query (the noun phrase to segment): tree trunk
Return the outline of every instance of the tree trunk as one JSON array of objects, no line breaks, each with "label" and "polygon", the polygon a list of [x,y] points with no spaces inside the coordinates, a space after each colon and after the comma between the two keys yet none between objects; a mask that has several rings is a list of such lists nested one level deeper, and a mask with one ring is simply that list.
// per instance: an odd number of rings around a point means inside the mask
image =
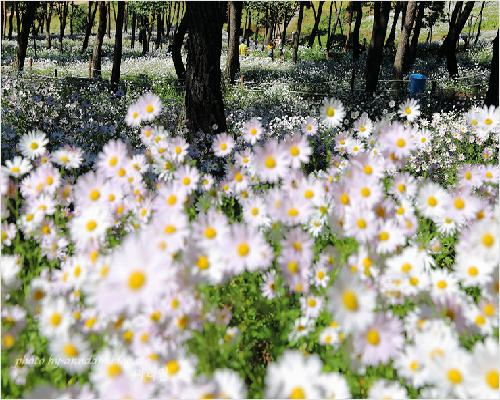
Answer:
[{"label": "tree trunk", "polygon": [[485,104],[489,106],[493,105],[498,108],[499,104],[499,43],[499,33],[497,29],[497,35],[493,42],[493,55],[491,63],[491,70],[488,89],[485,101]]},{"label": "tree trunk", "polygon": [[310,35],[308,43],[308,47],[311,48],[313,47],[316,36],[319,36],[318,28],[322,13],[322,9],[325,2],[326,1],[319,1],[317,13],[316,13],[314,25]]},{"label": "tree trunk", "polygon": [[188,26],[188,19],[186,13],[180,23],[178,28],[174,35],[172,47],[172,58],[179,83],[185,83],[186,73],[183,62],[181,52],[184,39]]},{"label": "tree trunk", "polygon": [[354,2],[354,10],[356,13],[356,17],[355,22],[354,29],[352,33],[352,37],[353,55],[356,61],[359,57],[360,53],[359,36],[360,27],[362,19],[362,3],[361,1],[358,1]]},{"label": "tree trunk", "polygon": [[70,22],[70,35],[72,38],[73,34],[73,26],[74,8],[74,3],[72,0],[71,5]]},{"label": "tree trunk", "polygon": [[[442,45],[440,50],[446,57],[447,68],[450,76],[454,76],[458,74],[458,68],[456,54],[456,49],[460,34],[468,19],[474,5],[474,1],[468,1],[462,11],[460,12],[462,6],[461,2],[457,2],[450,21],[450,29]],[[457,8],[459,11],[456,12]]]},{"label": "tree trunk", "polygon": [[148,49],[149,49],[147,33],[148,28],[148,24],[147,17],[143,16],[142,18],[141,16],[141,25],[139,35],[139,40],[141,44],[142,42],[142,54],[143,56],[148,53]]},{"label": "tree trunk", "polygon": [[10,10],[9,21],[8,40],[12,40],[13,26],[13,19],[15,11],[15,6],[14,2],[11,2],[11,6]]},{"label": "tree trunk", "polygon": [[46,45],[47,49],[51,49],[51,37],[50,28],[52,16],[53,6],[53,4],[54,3],[50,2],[46,4],[46,32]]},{"label": "tree trunk", "polygon": [[252,15],[251,10],[248,10],[248,17],[249,15],[248,22],[246,40],[246,44],[248,48],[250,45],[251,24],[252,20]]},{"label": "tree trunk", "polygon": [[397,1],[395,6],[394,15],[394,20],[393,18],[391,29],[388,37],[385,44],[386,47],[390,47],[394,45],[396,29],[397,24],[399,15],[401,12],[403,7],[401,1]]},{"label": "tree trunk", "polygon": [[235,75],[239,70],[240,67],[239,62],[239,40],[241,21],[243,3],[239,1],[229,1],[229,14],[230,18],[229,27],[230,25],[229,43],[226,63],[225,72],[226,77],[230,80],[231,83],[234,83]]},{"label": "tree trunk", "polygon": [[415,21],[414,31],[408,53],[407,60],[405,68],[406,71],[409,71],[412,67],[415,61],[416,57],[417,50],[419,37],[423,21],[424,13],[426,4],[423,0],[419,4],[417,14]]},{"label": "tree trunk", "polygon": [[15,4],[15,8],[16,26],[16,30],[18,37],[21,30],[21,19],[19,7],[19,3],[18,2],[14,2]]},{"label": "tree trunk", "polygon": [[64,33],[67,19],[68,9],[68,2],[64,2],[59,4],[59,21],[60,25],[59,34],[59,40],[60,52],[63,53],[63,45]]},{"label": "tree trunk", "polygon": [[477,32],[474,42],[474,46],[476,46],[479,38],[480,36],[482,21],[483,10],[485,5],[485,1],[483,1],[481,5],[481,7],[479,15],[478,29]]},{"label": "tree trunk", "polygon": [[101,67],[102,47],[104,36],[106,32],[107,6],[106,1],[99,1],[99,15],[97,37],[96,35],[93,51],[92,78],[101,78]]},{"label": "tree trunk", "polygon": [[349,43],[351,35],[352,16],[353,14],[354,2],[350,0],[349,4],[346,17],[347,17],[348,31],[344,48],[345,51],[349,47]]},{"label": "tree trunk", "polygon": [[16,54],[16,58],[14,64],[14,69],[18,72],[22,72],[24,68],[24,64],[25,60],[29,37],[30,30],[33,22],[37,5],[37,2],[26,2],[25,6],[25,10],[23,14],[22,21],[22,26],[18,25],[17,45]]},{"label": "tree trunk", "polygon": [[115,40],[113,56],[113,62],[111,78],[111,84],[116,86],[119,82],[120,78],[120,69],[122,54],[122,32],[124,20],[125,7],[125,3],[122,1],[118,1],[118,6],[116,22],[115,33]]},{"label": "tree trunk", "polygon": [[327,40],[327,46],[330,41],[331,33],[332,12],[334,2],[336,6],[336,2],[332,1],[330,2],[329,13],[328,21]]},{"label": "tree trunk", "polygon": [[[335,37],[337,26],[340,20],[342,8],[342,2],[340,2],[340,7],[337,11],[336,18],[332,31],[332,32],[327,43],[327,50],[330,50],[333,44],[334,39]],[[335,7],[337,10],[336,1],[335,3]],[[342,24],[340,24],[340,27],[342,27]]]},{"label": "tree trunk", "polygon": [[137,17],[135,12],[133,12],[132,15],[132,24],[131,31],[132,29],[131,36],[131,48],[133,49],[135,45],[136,31]]},{"label": "tree trunk", "polygon": [[108,38],[111,38],[111,2],[107,2],[107,32]]},{"label": "tree trunk", "polygon": [[[83,53],[87,50],[91,33],[94,24],[96,12],[97,12],[98,4],[97,2],[89,2],[88,7],[88,11],[86,27],[84,39],[82,47],[81,53]],[[94,5],[93,11],[92,9],[92,5]]]},{"label": "tree trunk", "polygon": [[374,7],[374,17],[371,41],[367,56],[365,77],[366,79],[365,91],[369,93],[374,93],[377,88],[379,72],[383,59],[384,42],[388,23],[391,4],[390,2],[375,2]]},{"label": "tree trunk", "polygon": [[156,33],[155,48],[156,50],[160,48],[162,34],[163,24],[163,20],[162,13],[159,11],[157,14],[157,18]]},{"label": "tree trunk", "polygon": [[[394,68],[395,72],[394,79],[401,80],[403,76],[404,68],[404,62],[408,48],[409,37],[415,17],[416,7],[416,1],[409,1],[407,4],[405,17],[402,31],[399,38],[398,46],[395,58],[394,64]],[[400,86],[397,81],[395,85],[399,88]]]},{"label": "tree trunk", "polygon": [[303,16],[304,5],[305,5],[303,1],[301,1],[299,7],[299,12],[297,24],[297,30],[294,35],[293,46],[293,53],[292,55],[293,63],[297,63],[297,56],[300,39],[301,30],[302,26]]},{"label": "tree trunk", "polygon": [[[193,139],[198,131],[209,132],[223,132],[227,130],[221,86],[220,58],[222,47],[222,31],[225,2],[203,2],[186,2],[186,12],[188,16],[188,28],[189,32],[186,80],[186,95],[185,99],[186,111],[186,125]],[[211,143],[206,143],[207,148]],[[206,21],[212,22],[208,25]]]}]

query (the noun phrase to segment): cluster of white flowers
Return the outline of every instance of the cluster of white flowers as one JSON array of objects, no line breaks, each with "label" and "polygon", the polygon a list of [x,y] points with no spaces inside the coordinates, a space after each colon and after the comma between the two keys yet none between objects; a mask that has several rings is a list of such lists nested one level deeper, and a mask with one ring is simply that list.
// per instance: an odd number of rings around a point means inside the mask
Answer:
[{"label": "cluster of white flowers", "polygon": [[[279,295],[275,278],[280,275],[290,296],[297,296],[302,311],[290,335],[290,346],[315,329],[319,314],[327,310],[332,322],[320,332],[319,343],[324,346],[349,346],[353,370],[362,373],[364,368],[394,360],[398,375],[429,398],[456,397],[498,398],[498,344],[492,335],[498,327],[498,269],[500,244],[499,213],[496,191],[484,189],[498,184],[499,168],[491,164],[463,166],[455,186],[447,188],[410,174],[404,169],[410,156],[426,149],[433,138],[418,126],[419,104],[411,99],[399,108],[404,121],[371,120],[366,113],[358,117],[352,131],[339,132],[330,151],[336,152],[328,169],[304,173],[314,151],[310,141],[320,127],[340,127],[347,112],[340,101],[325,99],[318,119],[312,116],[280,140],[269,136],[259,119],[246,120],[238,138],[222,133],[213,138],[212,150],[226,167],[222,179],[202,173],[188,155],[189,143],[160,126],[146,126],[162,112],[161,100],[148,93],[128,108],[127,123],[136,127],[146,151],[132,156],[122,141],[109,141],[98,155],[94,169],[72,181],[65,172],[79,168],[83,156],[78,149],[64,148],[48,153],[48,140],[42,132],[32,132],[20,138],[20,155],[4,164],[1,182],[2,205],[22,199],[21,209],[12,210],[2,207],[2,248],[12,255],[2,256],[2,284],[5,291],[16,290],[23,254],[15,254],[14,241],[33,239],[47,259],[57,261],[59,268],[45,270],[31,282],[28,298],[23,306],[8,306],[1,315],[11,323],[3,334],[4,347],[11,348],[27,311],[35,317],[41,333],[48,338],[51,353],[71,375],[90,369],[90,384],[80,396],[147,398],[246,398],[245,381],[234,371],[220,369],[212,376],[196,376],[196,360],[183,345],[205,321],[217,321],[230,326],[232,316],[225,311],[204,314],[198,283],[218,285],[245,271],[262,273],[262,296],[272,299]],[[351,396],[346,378],[340,373],[324,372],[321,358],[291,350],[268,366],[264,394],[270,398],[347,398]],[[498,133],[499,110],[484,109],[471,112],[470,129],[483,137]],[[440,239],[456,233],[459,237],[454,264],[449,270],[437,264],[434,255],[441,251]],[[370,398],[406,398],[406,389],[397,382],[377,381],[369,388]],[[317,253],[316,239],[331,237],[356,239],[358,247],[343,263],[333,241]],[[242,207],[242,222],[231,221],[221,210],[226,198],[236,199]],[[460,332],[480,333],[484,340],[468,351],[458,343]],[[418,239],[419,224],[433,222],[439,234],[429,243]],[[100,334],[105,345],[95,355],[89,338],[91,334]],[[190,211],[197,196],[205,196],[209,204],[194,215]],[[410,301],[414,307],[402,318],[391,310]],[[480,288],[477,302],[462,288]],[[82,362],[92,356],[99,360],[93,365]],[[268,234],[279,227],[280,237]],[[227,333],[238,334],[231,325]]]}]

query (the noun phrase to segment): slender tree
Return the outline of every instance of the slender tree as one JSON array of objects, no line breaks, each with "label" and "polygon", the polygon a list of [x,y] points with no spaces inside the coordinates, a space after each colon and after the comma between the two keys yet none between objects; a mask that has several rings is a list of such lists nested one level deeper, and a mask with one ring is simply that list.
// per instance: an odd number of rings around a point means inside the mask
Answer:
[{"label": "slender tree", "polygon": [[99,12],[98,29],[94,44],[93,53],[92,78],[101,78],[102,74],[101,69],[102,47],[104,36],[106,32],[107,8],[106,1],[99,1]]},{"label": "slender tree", "polygon": [[449,25],[449,31],[440,49],[440,53],[446,57],[446,62],[449,75],[454,76],[458,74],[458,67],[456,55],[456,50],[460,34],[466,23],[474,6],[474,1],[467,1],[462,11],[463,2],[458,1],[456,4],[452,14]]},{"label": "slender tree", "polygon": [[16,56],[14,64],[14,69],[19,72],[23,72],[26,54],[28,43],[30,30],[34,20],[37,4],[37,2],[26,2],[24,11],[22,17],[22,22],[18,27],[17,43]]},{"label": "slender tree", "polygon": [[413,34],[406,61],[405,69],[406,71],[410,70],[414,63],[415,62],[418,44],[421,28],[423,24],[423,21],[426,3],[425,1],[420,1],[418,5],[418,10],[416,15],[414,27]]},{"label": "slender tree", "polygon": [[120,78],[120,68],[122,56],[122,33],[124,20],[125,8],[125,3],[122,1],[118,1],[118,7],[116,20],[115,35],[115,40],[113,56],[113,62],[111,78],[111,83],[116,86],[119,82]]},{"label": "slender tree", "polygon": [[58,5],[59,30],[59,43],[60,51],[62,54],[63,50],[63,41],[66,24],[67,23],[68,7],[69,6],[68,2],[64,1],[65,2],[59,2]]},{"label": "slender tree", "polygon": [[186,125],[192,138],[197,131],[209,132],[224,132],[227,128],[224,110],[224,106],[221,88],[221,82],[220,59],[222,47],[222,28],[225,3],[221,2],[213,2],[191,1],[186,3],[186,12],[188,16],[188,28],[189,32],[186,79],[186,95],[185,99],[186,111]]},{"label": "slender tree", "polygon": [[499,104],[499,32],[497,29],[497,35],[493,42],[493,55],[491,63],[491,69],[488,89],[485,101],[485,104],[489,106],[493,105],[498,108]]},{"label": "slender tree", "polygon": [[315,20],[309,39],[308,43],[308,47],[312,47],[314,43],[316,37],[317,35],[319,39],[319,31],[318,29],[322,14],[323,4],[324,6],[325,1],[319,1],[318,8],[318,9],[315,15]]},{"label": "slender tree", "polygon": [[[333,28],[326,45],[327,50],[330,50],[333,44],[334,39],[335,37],[337,26],[340,20],[341,16],[342,6],[342,2],[340,2],[340,6],[337,10],[337,6],[335,1],[336,15],[336,19]],[[340,24],[340,27],[342,27],[342,24]]]},{"label": "slender tree", "polygon": [[108,38],[111,38],[111,1],[107,2],[107,32]]},{"label": "slender tree", "polygon": [[390,2],[375,2],[374,7],[374,17],[372,35],[367,57],[365,74],[366,82],[365,90],[369,93],[375,92],[377,88],[379,72],[383,59],[383,54],[384,42],[386,34],[391,4]]},{"label": "slender tree", "polygon": [[483,11],[485,5],[485,1],[484,0],[481,4],[481,7],[478,19],[478,28],[476,36],[474,42],[474,46],[476,46],[479,38],[480,37],[482,21]]},{"label": "slender tree", "polygon": [[174,35],[172,47],[172,58],[177,77],[180,83],[184,83],[186,76],[185,68],[183,63],[181,51],[184,40],[184,38],[188,28],[188,20],[186,12],[184,16],[180,22],[179,26]]},{"label": "slender tree", "polygon": [[225,71],[225,75],[227,76],[231,83],[234,83],[235,75],[239,70],[240,67],[239,62],[239,41],[241,26],[241,20],[243,3],[239,1],[229,1],[230,28],[228,52],[227,57]]},{"label": "slender tree", "polygon": [[9,23],[8,36],[8,40],[12,40],[13,26],[13,19],[15,11],[15,2],[12,1],[10,5]]},{"label": "slender tree", "polygon": [[300,39],[303,17],[304,8],[305,4],[304,1],[300,1],[299,10],[299,12],[297,24],[297,29],[294,35],[293,45],[293,49],[292,58],[294,63],[297,63],[297,56]]},{"label": "slender tree", "polygon": [[347,50],[351,37],[352,20],[354,5],[355,1],[350,1],[349,4],[348,8],[346,10],[346,21],[348,26],[348,30],[344,47],[344,50]]},{"label": "slender tree", "polygon": [[133,49],[135,45],[136,31],[137,20],[137,16],[136,12],[132,12],[131,33],[131,48]]},{"label": "slender tree", "polygon": [[[404,63],[408,48],[409,37],[415,17],[416,9],[416,1],[409,1],[407,4],[403,28],[400,35],[396,54],[394,64],[394,68],[395,72],[394,77],[397,80],[401,80],[403,76],[404,70]],[[402,86],[397,83],[396,81],[396,86],[398,87]]]},{"label": "slender tree", "polygon": [[353,31],[352,32],[352,43],[353,53],[354,59],[358,59],[361,51],[359,43],[359,34],[362,18],[362,1],[357,1],[353,3],[353,10],[356,14],[356,17]]},{"label": "slender tree", "polygon": [[47,49],[51,49],[51,35],[50,28],[52,16],[53,8],[53,2],[49,2],[47,3],[46,4],[46,17],[45,21],[46,35],[46,45]]},{"label": "slender tree", "polygon": [[88,9],[86,25],[84,39],[83,41],[81,53],[83,53],[87,50],[91,33],[93,27],[98,6],[98,2],[90,1],[88,4]]},{"label": "slender tree", "polygon": [[3,39],[5,34],[6,13],[6,3],[7,2],[3,1],[1,3],[1,16],[0,14],[1,22],[1,39]]},{"label": "slender tree", "polygon": [[399,15],[401,12],[403,7],[401,1],[397,1],[395,7],[394,12],[394,16],[390,32],[385,44],[386,47],[390,47],[394,46],[395,36],[397,23]]}]

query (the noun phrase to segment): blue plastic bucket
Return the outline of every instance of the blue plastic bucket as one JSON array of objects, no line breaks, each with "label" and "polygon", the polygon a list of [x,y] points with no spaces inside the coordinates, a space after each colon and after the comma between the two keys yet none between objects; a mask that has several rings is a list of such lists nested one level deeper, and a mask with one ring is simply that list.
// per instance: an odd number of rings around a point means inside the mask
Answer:
[{"label": "blue plastic bucket", "polygon": [[417,74],[410,74],[410,79],[408,89],[410,95],[416,95],[420,94],[424,91],[427,79],[426,75],[415,73]]}]

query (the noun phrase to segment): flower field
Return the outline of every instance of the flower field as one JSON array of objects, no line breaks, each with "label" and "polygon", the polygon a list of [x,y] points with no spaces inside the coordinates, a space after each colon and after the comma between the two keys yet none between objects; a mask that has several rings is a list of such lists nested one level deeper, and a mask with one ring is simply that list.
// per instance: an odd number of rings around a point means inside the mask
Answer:
[{"label": "flower field", "polygon": [[[206,396],[294,398],[413,396],[493,398],[498,392],[498,259],[499,255],[497,138],[500,117],[494,108],[474,109],[455,120],[460,148],[440,136],[440,124],[450,127],[445,115],[435,115],[432,124],[420,118],[420,104],[412,99],[394,107],[394,112],[378,121],[363,113],[348,130],[343,127],[348,112],[338,100],[325,99],[318,112],[305,118],[300,125],[278,139],[255,117],[244,122],[237,135],[219,134],[212,141],[212,160],[224,171],[220,180],[191,159],[193,146],[176,133],[154,124],[165,110],[160,99],[150,92],[130,105],[124,121],[144,145],[144,151],[131,151],[121,140],[111,140],[99,151],[88,172],[81,171],[85,154],[77,147],[53,147],[47,134],[35,130],[20,136],[15,157],[5,162],[2,174],[2,224],[3,360],[11,364],[3,387],[16,396],[25,388],[39,391],[35,376],[81,396],[194,398]],[[449,149],[448,175],[443,182],[422,169],[433,156],[434,141]],[[28,360],[45,358],[46,364],[30,365]],[[317,138],[328,144],[318,153]]]},{"label": "flower field", "polygon": [[[187,129],[184,90],[177,82],[172,59],[160,50],[142,57],[130,50],[124,50],[121,83],[115,88],[102,79],[86,79],[87,55],[79,55],[81,40],[66,39],[66,56],[42,48],[33,69],[21,76],[7,71],[15,51],[15,41],[2,40],[2,135],[1,204],[2,398],[204,399],[243,398],[332,399],[367,398],[375,399],[440,398],[495,399],[499,397],[499,290],[500,226],[498,149],[500,129],[500,110],[483,102],[490,72],[491,44],[485,41],[459,54],[460,74],[468,79],[449,79],[432,43],[421,46],[414,69],[425,72],[436,87],[415,96],[389,89],[392,61],[381,64],[381,88],[372,96],[358,89],[363,69],[354,70],[352,56],[336,48],[333,60],[323,60],[322,49],[299,46],[300,63],[291,63],[289,53],[273,61],[256,47],[241,59],[240,83],[222,82],[227,130],[194,134]],[[102,70],[106,80],[111,73],[112,59],[104,56]],[[105,40],[104,54],[111,53],[112,41]],[[58,67],[59,79],[51,77]]]}]

